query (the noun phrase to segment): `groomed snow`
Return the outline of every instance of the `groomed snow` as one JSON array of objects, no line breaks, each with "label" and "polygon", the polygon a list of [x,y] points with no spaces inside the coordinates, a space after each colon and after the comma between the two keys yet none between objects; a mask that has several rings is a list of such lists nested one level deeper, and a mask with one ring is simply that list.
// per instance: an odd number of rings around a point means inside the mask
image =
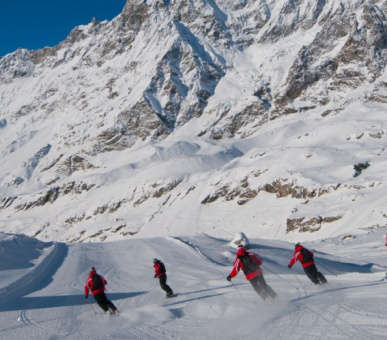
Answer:
[{"label": "groomed snow", "polygon": [[[18,235],[1,234],[0,248],[5,255],[16,238],[19,248],[41,256],[31,258],[32,267],[26,269],[26,256],[14,254],[13,268],[5,269],[2,261],[2,275],[11,271],[18,272],[18,279],[10,283],[4,275],[0,276],[0,338],[5,339],[269,339],[385,339],[387,313],[385,292],[387,261],[383,228],[348,240],[327,239],[304,245],[315,251],[317,266],[330,282],[325,286],[314,286],[303,273],[298,262],[291,271],[286,266],[293,252],[293,244],[280,241],[250,239],[251,249],[263,257],[265,279],[279,295],[278,303],[263,303],[241,273],[230,284],[225,278],[230,272],[235,250],[227,245],[230,240],[212,238],[206,235],[174,238],[167,237],[136,239],[112,242],[83,244],[45,243],[37,250],[38,240]],[[104,315],[91,297],[87,303],[83,295],[83,286],[92,265],[108,280],[107,295],[121,311],[119,316]],[[162,259],[167,266],[168,282],[178,296],[167,300],[153,276],[152,261],[154,257]]]}]

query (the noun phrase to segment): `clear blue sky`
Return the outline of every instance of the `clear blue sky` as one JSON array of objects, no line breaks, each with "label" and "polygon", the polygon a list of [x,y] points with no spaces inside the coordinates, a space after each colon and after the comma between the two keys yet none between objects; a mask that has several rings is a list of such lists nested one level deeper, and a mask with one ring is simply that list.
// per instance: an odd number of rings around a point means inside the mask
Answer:
[{"label": "clear blue sky", "polygon": [[20,47],[28,49],[38,49],[48,46],[54,46],[66,38],[74,27],[90,23],[95,16],[99,21],[110,20],[119,14],[122,10],[127,0],[0,0],[0,57],[12,52]]}]

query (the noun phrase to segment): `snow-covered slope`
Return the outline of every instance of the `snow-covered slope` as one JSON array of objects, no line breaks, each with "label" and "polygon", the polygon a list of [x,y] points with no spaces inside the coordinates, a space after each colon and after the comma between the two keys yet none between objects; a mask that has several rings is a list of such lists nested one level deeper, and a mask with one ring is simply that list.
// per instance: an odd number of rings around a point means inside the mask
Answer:
[{"label": "snow-covered slope", "polygon": [[[262,302],[241,273],[229,283],[225,278],[231,271],[235,250],[225,244],[230,240],[212,238],[206,235],[176,238],[165,237],[147,238],[99,243],[80,243],[68,245],[58,243],[45,254],[45,261],[38,260],[32,269],[24,269],[24,255],[14,257],[14,268],[21,278],[13,283],[4,281],[4,276],[0,277],[0,334],[3,339],[224,339],[238,338],[251,339],[384,339],[386,331],[386,315],[385,281],[387,261],[382,230],[369,232],[365,235],[343,241],[328,239],[307,244],[316,254],[317,266],[329,281],[328,285],[316,287],[308,280],[298,264],[291,271],[286,268],[293,251],[294,245],[279,241],[250,239],[252,250],[260,254],[264,260],[263,270],[266,281],[279,294],[279,301],[274,304]],[[84,299],[83,287],[91,266],[96,266],[98,272],[108,280],[107,295],[119,309],[121,313],[117,316],[104,315],[91,297],[89,303]],[[161,258],[166,265],[169,283],[177,296],[168,300],[153,276],[152,257]],[[29,248],[36,240],[23,237],[19,243],[19,249]],[[0,249],[6,249],[7,243],[1,234]]]},{"label": "snow-covered slope", "polygon": [[121,14],[112,20],[76,27],[65,41],[54,47],[36,51],[19,50],[0,59],[0,226],[10,232],[22,233],[48,241],[110,241],[134,237],[193,235],[204,232],[216,237],[230,237],[241,229],[250,236],[296,241],[313,240],[336,235],[342,237],[385,226],[387,217],[385,192],[386,144],[386,1],[245,0],[237,2],[230,0],[154,1],[128,0]]}]

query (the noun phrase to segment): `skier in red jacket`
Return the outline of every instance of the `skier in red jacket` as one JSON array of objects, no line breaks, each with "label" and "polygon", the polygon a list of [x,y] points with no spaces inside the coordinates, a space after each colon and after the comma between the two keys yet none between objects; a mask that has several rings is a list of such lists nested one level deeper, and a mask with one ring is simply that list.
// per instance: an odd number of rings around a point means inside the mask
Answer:
[{"label": "skier in red jacket", "polygon": [[294,265],[296,261],[300,261],[305,273],[311,281],[315,284],[326,284],[327,282],[326,278],[317,269],[315,265],[313,252],[305,248],[298,242],[295,246],[295,251],[293,256],[288,265],[289,269]]},{"label": "skier in red jacket", "polygon": [[229,281],[238,274],[238,273],[241,268],[247,279],[251,284],[256,292],[260,295],[263,300],[267,300],[269,298],[276,301],[277,295],[273,290],[266,282],[264,278],[262,270],[260,267],[263,262],[262,258],[258,255],[252,252],[246,252],[245,247],[240,246],[237,251],[236,256],[237,256],[234,262],[233,268],[230,274],[227,278],[228,282]]},{"label": "skier in red jacket", "polygon": [[153,261],[153,265],[155,272],[154,278],[158,278],[161,287],[166,293],[166,297],[173,297],[173,293],[172,289],[166,284],[167,278],[165,266],[162,261],[154,257]]},{"label": "skier in red jacket", "polygon": [[95,299],[98,304],[105,312],[105,313],[109,312],[110,307],[110,314],[119,313],[116,307],[111,301],[107,299],[105,292],[105,286],[107,282],[102,275],[97,274],[95,267],[91,267],[91,271],[90,272],[84,288],[85,298],[87,299],[89,294],[89,290],[90,290]]}]

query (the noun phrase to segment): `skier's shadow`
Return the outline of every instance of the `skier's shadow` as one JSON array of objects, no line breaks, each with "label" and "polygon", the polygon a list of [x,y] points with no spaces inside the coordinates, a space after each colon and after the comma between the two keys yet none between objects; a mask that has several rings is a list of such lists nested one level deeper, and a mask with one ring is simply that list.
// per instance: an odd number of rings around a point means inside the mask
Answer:
[{"label": "skier's shadow", "polygon": [[[186,298],[185,300],[181,300],[167,304],[166,306],[170,306],[178,304],[185,302],[188,302],[196,300],[200,300],[223,295],[231,293],[229,292],[218,292],[220,293],[210,294],[198,297]],[[226,286],[216,287],[205,289],[194,291],[189,292],[177,293],[177,296],[184,296],[197,293],[201,293],[209,291],[219,290],[224,289],[228,289],[232,288],[232,285],[224,285]],[[233,284],[234,286],[249,285],[246,283],[238,283],[237,284]]]},{"label": "skier's shadow", "polygon": [[[24,297],[14,299],[5,304],[0,305],[0,312],[20,310],[29,310],[50,308],[57,307],[65,307],[81,305],[85,305],[87,302],[85,299],[84,295],[78,295],[50,296],[46,296]],[[140,292],[122,293],[108,293],[107,298],[113,302],[119,300],[130,298],[140,295],[145,294],[145,291],[138,291]],[[89,297],[90,302],[95,302],[92,296]]]},{"label": "skier's shadow", "polygon": [[204,295],[206,296],[194,297],[189,299],[181,300],[174,302],[166,304],[165,306],[171,306],[176,305],[182,303],[193,301],[196,301],[204,299],[211,298],[216,296],[220,296],[225,294],[227,293],[216,293],[218,294]]},{"label": "skier's shadow", "polygon": [[[204,289],[193,291],[178,293],[179,296],[192,294],[205,292],[210,291],[212,291],[222,289],[226,289],[232,287],[230,284],[228,285],[226,285],[217,287],[213,287],[205,289]],[[236,285],[240,285],[239,283]]]}]

